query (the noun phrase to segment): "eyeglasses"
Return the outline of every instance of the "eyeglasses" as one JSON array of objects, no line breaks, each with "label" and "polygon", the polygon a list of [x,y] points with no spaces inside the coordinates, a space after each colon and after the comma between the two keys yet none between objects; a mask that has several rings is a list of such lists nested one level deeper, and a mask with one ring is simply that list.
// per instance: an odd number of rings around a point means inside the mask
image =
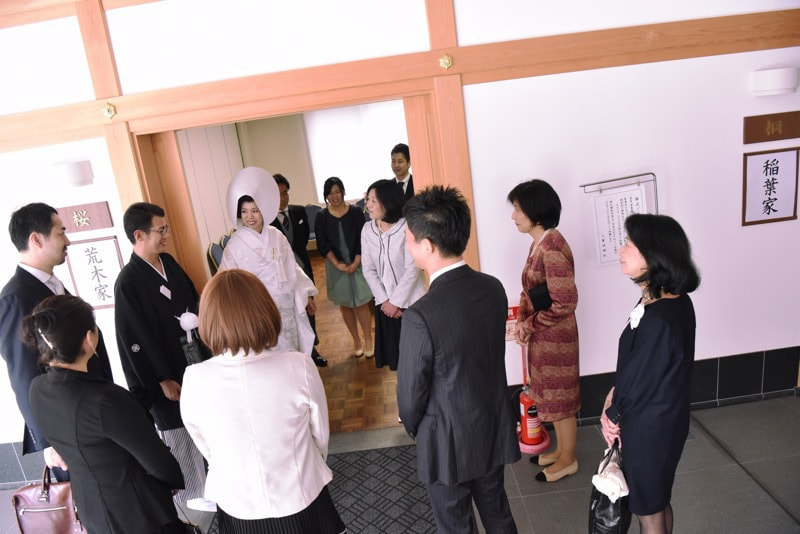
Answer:
[{"label": "eyeglasses", "polygon": [[157,232],[161,234],[161,235],[165,237],[169,234],[171,228],[167,225],[164,226],[159,228],[149,229],[148,232]]}]

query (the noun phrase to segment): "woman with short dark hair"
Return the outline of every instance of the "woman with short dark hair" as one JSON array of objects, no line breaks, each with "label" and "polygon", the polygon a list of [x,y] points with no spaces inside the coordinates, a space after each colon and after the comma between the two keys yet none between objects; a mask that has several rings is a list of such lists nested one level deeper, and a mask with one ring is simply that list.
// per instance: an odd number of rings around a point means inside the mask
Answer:
[{"label": "woman with short dark hair", "polygon": [[531,392],[535,401],[540,420],[553,423],[557,443],[554,451],[532,457],[530,461],[546,468],[534,477],[541,482],[555,482],[578,471],[578,463],[576,457],[577,430],[576,415],[580,407],[579,358],[578,333],[575,311],[579,299],[574,277],[574,261],[572,251],[564,237],[556,228],[560,221],[561,203],[556,191],[546,181],[535,179],[517,185],[507,196],[513,207],[512,218],[519,232],[528,233],[533,240],[522,275],[522,290],[516,328],[517,342],[527,347]]},{"label": "woman with short dark hair", "polygon": [[264,285],[255,275],[239,268],[219,272],[207,284],[201,296],[199,316],[199,336],[216,356],[187,368],[184,378],[181,400],[181,413],[187,430],[209,465],[204,497],[217,503],[220,533],[338,534],[346,530],[326,488],[333,475],[326,463],[329,435],[327,403],[321,379],[313,361],[299,352],[280,350],[276,346],[281,327],[281,314]]},{"label": "woman with short dark hair", "polygon": [[178,462],[158,436],[152,421],[143,407],[129,392],[113,383],[88,374],[87,366],[95,351],[99,336],[91,305],[72,295],[59,295],[43,299],[21,323],[25,341],[40,350],[42,363],[47,366],[48,372],[32,380],[29,394],[33,414],[48,441],[68,466],[73,494],[79,517],[88,532],[119,533],[159,533],[186,532],[179,519],[172,499],[172,491],[185,486]]},{"label": "woman with short dark hair", "polygon": [[[391,370],[398,370],[400,330],[403,311],[426,292],[421,270],[414,265],[414,259],[405,247],[407,226],[402,214],[404,198],[401,190],[393,180],[379,180],[370,185],[367,191],[366,208],[372,221],[361,229],[361,245],[363,272],[375,300],[375,363],[378,368],[388,365]],[[368,351],[365,356],[372,357],[372,353]]]},{"label": "woman with short dark hair", "polygon": [[[327,207],[320,211],[315,220],[315,232],[318,251],[325,260],[326,286],[328,300],[339,306],[345,324],[352,337],[355,357],[360,357],[367,353],[374,353],[374,342],[372,334],[372,319],[369,303],[373,296],[363,274],[361,262],[361,231],[365,221],[363,213],[357,208],[345,202],[345,188],[342,180],[337,177],[330,177],[324,182],[323,193]],[[360,324],[364,339],[360,337],[358,328]]]},{"label": "woman with short dark hair", "polygon": [[698,287],[700,278],[692,260],[689,240],[681,227],[673,218],[663,215],[633,214],[624,221],[628,239],[619,252],[622,272],[641,288],[641,297],[631,313],[619,341],[615,386],[608,393],[601,418],[603,435],[609,446],[618,438],[623,449],[625,474],[629,488],[629,508],[639,519],[642,534],[672,533],[673,513],[670,502],[675,473],[689,429],[690,382],[694,358],[696,320],[692,301],[688,294]]}]

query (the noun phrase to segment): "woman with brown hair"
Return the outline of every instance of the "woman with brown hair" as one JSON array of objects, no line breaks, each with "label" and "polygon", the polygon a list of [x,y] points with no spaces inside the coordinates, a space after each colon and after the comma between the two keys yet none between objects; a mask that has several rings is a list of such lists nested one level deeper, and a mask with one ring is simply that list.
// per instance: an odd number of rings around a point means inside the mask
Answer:
[{"label": "woman with brown hair", "polygon": [[275,348],[281,328],[281,314],[265,287],[255,275],[238,268],[219,272],[206,285],[200,300],[199,329],[201,338],[216,356],[186,369],[181,398],[181,412],[186,429],[210,465],[204,497],[217,503],[220,532],[229,533],[336,534],[346,530],[334,506],[327,488],[333,474],[326,464],[329,435],[327,404],[323,386],[314,362],[300,353]]}]

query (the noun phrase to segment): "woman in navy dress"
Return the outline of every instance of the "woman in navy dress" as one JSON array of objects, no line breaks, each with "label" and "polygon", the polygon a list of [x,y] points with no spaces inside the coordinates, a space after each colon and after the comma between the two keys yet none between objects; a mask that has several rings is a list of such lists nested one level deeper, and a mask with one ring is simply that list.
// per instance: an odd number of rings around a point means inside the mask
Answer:
[{"label": "woman in navy dress", "polygon": [[620,440],[624,469],[629,488],[629,509],[639,517],[640,530],[643,534],[672,533],[673,511],[670,504],[675,473],[689,429],[690,383],[695,347],[695,313],[689,294],[699,286],[699,276],[691,258],[690,244],[683,230],[675,220],[665,215],[635,214],[626,219],[627,241],[620,250],[621,270],[642,288],[642,295],[620,337],[615,385],[607,395],[601,422],[604,437],[609,445],[616,439]]}]

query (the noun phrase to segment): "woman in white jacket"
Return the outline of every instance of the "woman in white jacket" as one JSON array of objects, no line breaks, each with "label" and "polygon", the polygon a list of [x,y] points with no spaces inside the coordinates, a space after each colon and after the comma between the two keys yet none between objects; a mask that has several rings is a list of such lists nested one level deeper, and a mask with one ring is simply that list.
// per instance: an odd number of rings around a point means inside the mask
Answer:
[{"label": "woman in white jacket", "polygon": [[405,248],[406,236],[406,221],[401,215],[404,200],[402,188],[393,180],[380,180],[370,185],[367,192],[366,207],[372,221],[362,228],[361,239],[362,268],[364,276],[375,298],[375,363],[378,368],[388,365],[393,372],[398,366],[401,321],[403,312],[426,292],[422,272],[415,266],[413,258]]},{"label": "woman in white jacket", "polygon": [[327,488],[333,474],[326,463],[329,435],[327,403],[320,376],[312,360],[297,352],[278,349],[276,345],[281,326],[281,316],[272,298],[257,277],[243,270],[235,269],[218,273],[208,282],[201,296],[199,330],[201,338],[216,356],[187,368],[182,388],[181,413],[187,430],[209,465],[204,497],[217,502],[220,533],[260,533],[333,534],[345,531],[345,527],[335,508]]}]

